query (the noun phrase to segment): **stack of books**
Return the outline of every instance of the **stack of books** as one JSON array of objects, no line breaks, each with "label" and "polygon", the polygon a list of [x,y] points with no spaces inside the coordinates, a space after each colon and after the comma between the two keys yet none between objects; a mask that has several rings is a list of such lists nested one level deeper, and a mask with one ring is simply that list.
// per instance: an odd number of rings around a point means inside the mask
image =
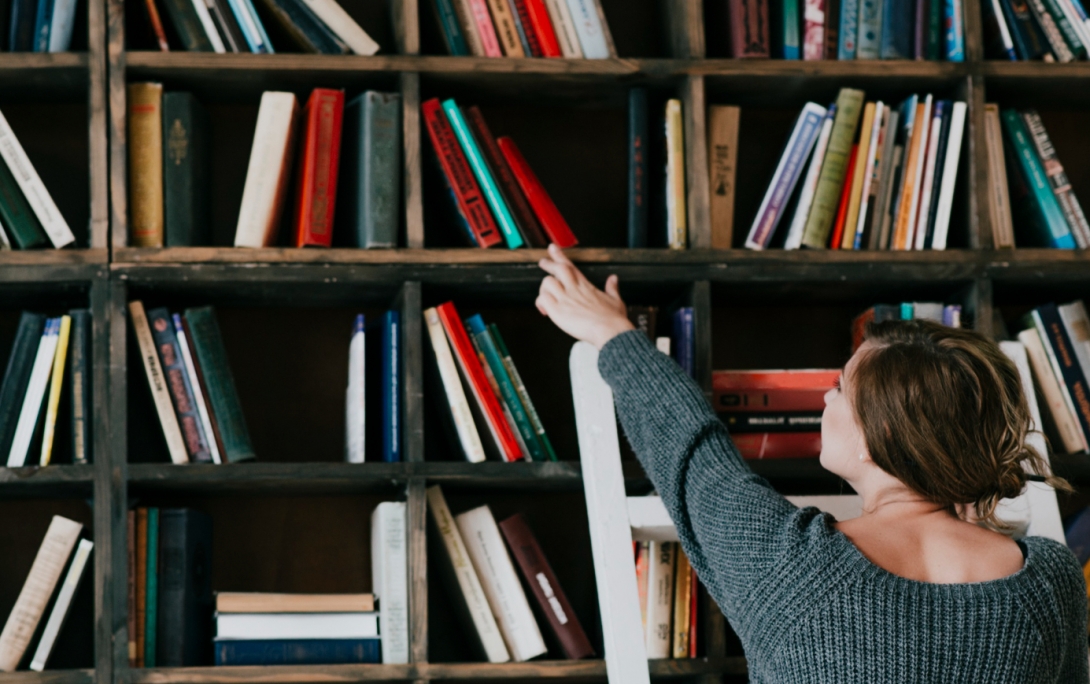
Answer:
[{"label": "stack of books", "polygon": [[65,315],[49,318],[39,313],[22,312],[0,390],[0,454],[5,455],[7,467],[19,467],[35,461],[44,467],[53,461],[59,412],[63,410],[61,400],[67,386],[69,419],[71,423],[72,463],[80,464],[90,463],[91,447],[91,368],[90,355],[91,317],[89,309],[75,309]]},{"label": "stack of books", "polygon": [[433,535],[453,594],[452,598],[467,617],[466,628],[488,662],[524,661],[545,655],[547,648],[524,586],[534,598],[535,605],[568,659],[592,658],[594,650],[533,533],[520,514],[513,515],[498,524],[487,504],[453,517],[439,485],[426,490]]},{"label": "stack of books", "polygon": [[260,0],[264,18],[250,0],[143,0],[151,30],[160,50],[165,52],[171,49],[159,7],[164,7],[183,48],[188,51],[271,53],[275,52],[263,23],[270,18],[277,24],[295,49],[308,53],[374,55],[380,47],[335,0]]},{"label": "stack of books", "polygon": [[452,209],[467,244],[483,248],[504,245],[511,249],[524,246],[544,248],[550,241],[563,249],[579,244],[565,220],[513,140],[505,136],[495,139],[479,109],[474,106],[463,112],[454,100],[434,98],[421,104],[423,120],[436,159],[450,196]]},{"label": "stack of books", "polygon": [[[58,249],[75,245],[75,238],[69,227],[5,117],[0,112],[0,251],[14,249],[31,249],[51,246]],[[20,3],[16,0],[12,9],[19,7]]]},{"label": "stack of books", "polygon": [[985,0],[981,4],[983,17],[987,56],[994,59],[1019,60],[1036,60],[1064,62],[1086,59],[1090,48],[1090,18],[1083,0]]},{"label": "stack of books", "polygon": [[900,59],[965,61],[965,13],[963,0],[709,0],[710,9],[729,38],[730,55],[736,58],[772,58],[813,60]]},{"label": "stack of books", "polygon": [[798,118],[746,239],[746,248],[764,249],[770,246],[784,218],[792,216],[788,227],[781,231],[784,248],[877,249],[910,250],[945,250],[967,111],[965,103],[912,95],[895,108],[880,101],[864,103],[863,91],[842,88],[836,102],[827,108],[808,102]]},{"label": "stack of books", "polygon": [[12,0],[10,11],[7,48],[11,52],[64,52],[70,49],[77,12],[78,0]]},{"label": "stack of books", "polygon": [[[239,247],[264,247],[277,245],[294,166],[295,183],[291,235],[285,242],[296,247],[324,247],[337,246],[396,247],[400,208],[401,103],[400,94],[366,91],[346,104],[344,90],[314,88],[301,115],[294,93],[265,91],[262,95],[233,244]],[[131,245],[141,247],[211,245],[208,192],[208,113],[189,92],[164,92],[160,83],[129,84],[129,169]]]},{"label": "stack of books", "polygon": [[617,53],[600,0],[426,0],[431,4],[448,53],[455,56],[500,57],[554,57],[595,59],[616,58]]},{"label": "stack of books", "polygon": [[[346,396],[346,443],[345,460],[350,463],[365,463],[369,433],[374,442],[381,445],[381,457],[384,462],[397,462],[401,460],[401,387],[399,365],[401,361],[400,344],[400,312],[391,309],[381,316],[379,322],[371,328],[371,336],[378,337],[369,343],[365,315],[358,314],[355,320],[349,349],[348,378]],[[381,405],[381,422],[369,423],[366,418],[368,405]],[[375,425],[381,428],[381,435],[374,429]]]},{"label": "stack of books", "polygon": [[1020,244],[1068,249],[1090,247],[1090,226],[1039,114],[1033,109],[1020,112],[1012,109],[1000,110],[996,104],[986,104],[984,112],[989,171],[994,181],[988,185],[988,206],[995,247],[1014,247],[1016,242],[1015,225],[1019,228],[1017,240]]},{"label": "stack of books", "polygon": [[50,615],[40,635],[29,666],[32,671],[43,671],[60,632],[93,550],[93,541],[81,538],[82,524],[59,516],[54,516],[32,565],[25,583],[0,634],[0,672],[13,672],[18,668],[36,634],[42,617],[51,604]]},{"label": "stack of books", "polygon": [[644,630],[646,652],[649,659],[675,658],[680,659],[697,657],[698,611],[699,584],[696,575],[678,541],[633,541],[637,581],[637,587]]}]

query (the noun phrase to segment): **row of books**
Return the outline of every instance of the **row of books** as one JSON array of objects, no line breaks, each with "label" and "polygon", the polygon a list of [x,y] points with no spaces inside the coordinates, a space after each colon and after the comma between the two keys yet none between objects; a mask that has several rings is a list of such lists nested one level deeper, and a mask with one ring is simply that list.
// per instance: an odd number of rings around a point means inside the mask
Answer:
[{"label": "row of books", "polygon": [[4,115],[0,113],[0,193],[0,251],[14,249],[31,249],[51,246],[58,249],[75,245],[75,237]]},{"label": "row of books", "polygon": [[[635,87],[629,91],[628,114],[628,151],[629,157],[627,230],[629,248],[642,248],[662,244],[672,249],[684,249],[688,247],[688,222],[686,186],[684,127],[682,116],[682,101],[669,98],[653,119],[647,89]],[[652,233],[651,205],[656,202],[661,210],[652,218],[662,228]],[[652,138],[652,119],[655,123],[659,134]]]},{"label": "row of books", "polygon": [[600,0],[429,0],[449,55],[457,56],[498,57],[555,57],[597,59],[616,58],[617,54]]},{"label": "row of books", "polygon": [[[765,249],[782,240],[783,248],[878,249],[908,250],[945,249],[966,119],[966,103],[912,95],[895,108],[880,101],[864,103],[864,92],[846,88],[840,90],[836,103],[826,108],[811,102],[801,111],[746,239],[746,248]],[[791,215],[790,225],[777,237],[777,228]],[[808,158],[810,166],[802,173]]]},{"label": "row of books", "polygon": [[380,47],[335,0],[260,0],[261,11],[249,0],[143,0],[151,30],[161,51],[170,51],[170,45],[159,7],[164,6],[174,32],[184,50],[223,53],[230,52],[275,53],[263,22],[273,20],[296,49],[309,53],[374,55]]},{"label": "row of books", "polygon": [[21,314],[14,341],[0,388],[0,454],[6,454],[7,467],[19,467],[33,463],[35,455],[39,466],[52,464],[58,438],[58,416],[62,416],[62,396],[68,392],[67,413],[71,425],[70,436],[73,464],[90,463],[91,399],[91,317],[89,309],[75,309],[65,315],[49,318],[39,313],[25,312]]},{"label": "row of books", "polygon": [[1000,109],[996,104],[985,104],[984,116],[989,172],[993,181],[988,187],[988,211],[990,215],[995,246],[1001,248],[1014,247],[1016,241],[1020,244],[1068,249],[1090,247],[1090,226],[1039,114],[1033,109],[1020,112],[1012,109]]},{"label": "row of books", "polygon": [[454,100],[433,98],[421,104],[422,115],[435,157],[448,190],[455,219],[469,245],[483,248],[504,245],[511,249],[524,246],[544,248],[551,241],[564,249],[579,244],[574,234],[513,140],[506,136],[494,138],[478,107],[470,107],[464,113]]},{"label": "row of books", "polygon": [[[291,244],[297,247],[330,247],[337,232],[337,243],[363,247],[396,247],[400,208],[401,106],[400,94],[366,91],[346,104],[344,90],[316,88],[311,93],[300,120],[295,94],[269,91],[262,95],[235,235],[235,247],[263,247],[277,244],[295,158],[297,162]],[[210,245],[208,115],[198,101],[188,92],[164,92],[160,83],[133,83],[128,86],[129,128],[129,169],[131,240],[134,246],[148,247]]]},{"label": "row of books", "polygon": [[656,659],[669,658],[680,659],[697,657],[698,607],[698,579],[678,541],[633,541],[640,610],[644,628],[647,657]]},{"label": "row of books", "polygon": [[13,0],[10,7],[9,22],[7,29],[7,49],[11,52],[67,52],[70,48],[76,17],[78,0]]},{"label": "row of books", "polygon": [[981,4],[984,21],[986,53],[990,58],[1016,60],[1036,60],[1068,62],[1087,58],[1090,47],[1090,17],[1082,0],[984,0]]},{"label": "row of books", "polygon": [[814,60],[901,59],[965,61],[964,3],[959,0],[720,0],[725,9],[731,56],[738,58],[772,58]]},{"label": "row of books", "polygon": [[[0,672],[13,672],[23,664],[36,635],[37,645],[30,660],[29,669],[40,672],[44,670],[65,620],[93,550],[93,541],[82,537],[83,524],[54,515],[36,555],[24,584],[0,634]],[[43,628],[39,629],[41,621],[48,609],[50,615]]]},{"label": "row of books", "polygon": [[[365,463],[368,441],[380,444],[382,460],[386,462],[401,462],[401,386],[399,366],[401,362],[400,343],[400,313],[394,309],[384,313],[369,332],[365,315],[359,314],[355,319],[349,348],[348,377],[346,396],[346,443],[345,460],[350,463]],[[367,422],[367,407],[381,405],[381,421]]]}]

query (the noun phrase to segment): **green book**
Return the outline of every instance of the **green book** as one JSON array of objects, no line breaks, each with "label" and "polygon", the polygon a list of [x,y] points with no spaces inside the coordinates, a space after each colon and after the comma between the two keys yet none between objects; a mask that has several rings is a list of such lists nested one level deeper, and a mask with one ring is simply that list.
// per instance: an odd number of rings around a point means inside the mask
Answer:
[{"label": "green book", "polygon": [[209,201],[208,114],[192,94],[187,92],[165,92],[162,97],[163,183],[164,236],[166,247],[211,245],[211,227]]},{"label": "green book", "polygon": [[836,100],[837,111],[810,212],[805,226],[802,243],[808,247],[822,249],[826,247],[838,206],[841,189],[844,182],[848,160],[862,110],[864,95],[863,91],[842,87]]},{"label": "green book", "polygon": [[495,324],[489,324],[488,330],[503,360],[508,373],[523,404],[533,427],[546,452],[548,460],[557,461],[558,457],[546,433],[543,425],[507,348],[498,328]]},{"label": "green book", "polygon": [[0,220],[13,245],[20,249],[30,249],[50,246],[51,242],[28,203],[6,163],[0,162]]},{"label": "green book", "polygon": [[146,604],[144,667],[149,668],[156,667],[156,653],[158,593],[158,552],[159,530],[159,508],[149,507],[147,511],[146,595]]},{"label": "green book", "polygon": [[1083,45],[1077,32],[1071,24],[1066,15],[1060,7],[1056,0],[1043,0],[1045,7],[1054,20],[1067,47],[1071,50],[1075,60],[1085,59],[1087,55],[1087,47]]},{"label": "green book", "polygon": [[1001,111],[1001,121],[1010,143],[1009,156],[1017,160],[1017,167],[1007,169],[1015,177],[1015,187],[1019,178],[1024,182],[1028,196],[1021,200],[1017,199],[1019,193],[1015,192],[1011,199],[1031,208],[1030,220],[1039,231],[1042,243],[1055,248],[1074,249],[1076,244],[1056,197],[1021,116],[1014,109],[1006,109]]}]

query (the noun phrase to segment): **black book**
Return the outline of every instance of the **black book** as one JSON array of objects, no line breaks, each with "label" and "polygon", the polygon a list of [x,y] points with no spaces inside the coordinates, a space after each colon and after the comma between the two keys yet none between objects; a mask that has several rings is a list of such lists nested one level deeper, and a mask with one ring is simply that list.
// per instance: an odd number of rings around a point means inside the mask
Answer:
[{"label": "black book", "polygon": [[645,88],[633,88],[629,92],[628,114],[629,136],[628,141],[629,155],[628,202],[628,248],[647,248],[647,228],[649,195],[648,186],[648,115],[647,92]]},{"label": "black book", "polygon": [[208,116],[206,111],[190,92],[165,92],[162,99],[164,235],[166,246],[197,246],[211,244],[208,193]]},{"label": "black book", "polygon": [[33,51],[38,0],[13,0],[10,16],[8,50],[13,52]]},{"label": "black book", "polygon": [[348,54],[349,48],[300,0],[261,0],[261,3],[277,22],[290,39],[302,50],[306,52],[324,54]]},{"label": "black book", "polygon": [[1051,53],[1049,45],[1043,33],[1025,0],[999,0],[1019,58],[1025,60],[1038,60]]},{"label": "black book", "polygon": [[75,309],[68,312],[72,320],[68,356],[69,395],[71,411],[72,457],[74,464],[90,464],[92,450],[90,433],[91,427],[91,385],[92,381],[90,360],[91,320],[90,310],[85,309]]},{"label": "black book", "polygon": [[226,0],[209,0],[207,3],[212,20],[223,40],[226,49],[231,52],[238,53],[250,53],[249,47],[235,17]]},{"label": "black book", "polygon": [[948,145],[949,132],[952,116],[953,101],[943,99],[943,111],[938,136],[939,134],[932,187],[932,193],[926,226],[925,249],[931,249],[938,208],[938,198],[942,184]]},{"label": "black book", "polygon": [[211,591],[212,519],[202,512],[191,509],[161,509],[159,516],[159,558],[157,666],[169,667],[205,665],[212,663],[212,633],[213,596]]},{"label": "black book", "polygon": [[5,463],[11,448],[20,413],[32,370],[33,362],[37,352],[45,325],[46,317],[38,313],[22,312],[2,384],[0,384],[0,463]]},{"label": "black book", "polygon": [[213,52],[212,44],[205,32],[199,17],[191,0],[163,0],[174,28],[185,49],[191,51]]},{"label": "black book", "polygon": [[720,417],[731,432],[798,432],[819,431],[821,427],[822,412],[805,412],[801,411],[787,412],[766,412],[748,411],[738,412],[732,411],[719,413]]}]

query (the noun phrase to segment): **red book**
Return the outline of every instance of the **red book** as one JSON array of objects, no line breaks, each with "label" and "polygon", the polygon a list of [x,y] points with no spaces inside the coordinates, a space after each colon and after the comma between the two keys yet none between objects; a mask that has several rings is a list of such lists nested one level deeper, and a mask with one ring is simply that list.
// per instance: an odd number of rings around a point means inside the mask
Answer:
[{"label": "red book", "polygon": [[819,456],[821,449],[821,432],[780,432],[778,433],[753,433],[731,434],[731,438],[743,458],[753,459],[811,458]]},{"label": "red book", "polygon": [[296,247],[316,246],[327,247],[331,246],[342,131],[344,100],[344,90],[317,88],[312,91],[304,112],[305,125],[296,201],[295,242]]},{"label": "red book", "polygon": [[840,370],[817,370],[777,371],[713,371],[713,405],[718,412],[744,411],[751,412],[820,411],[824,410],[824,395],[835,386]]},{"label": "red book", "polygon": [[145,4],[149,17],[150,24],[155,35],[161,52],[170,52],[169,47],[159,12],[154,0],[145,0]]},{"label": "red book", "polygon": [[690,569],[692,577],[691,582],[690,608],[689,641],[689,658],[697,658],[698,628],[698,612],[700,588],[700,584],[695,569]]},{"label": "red book", "polygon": [[434,98],[422,103],[422,114],[432,145],[444,174],[455,198],[459,212],[472,232],[479,247],[487,248],[504,242],[475,177],[446,117],[439,99]]},{"label": "red book", "polygon": [[530,53],[527,57],[543,57],[541,44],[533,29],[527,0],[511,0],[518,15],[518,18],[524,29],[525,37],[530,49]]},{"label": "red book", "polygon": [[435,308],[449,340],[458,365],[466,380],[494,439],[502,458],[509,462],[523,459],[520,446],[507,421],[499,402],[484,371],[474,347],[452,302],[447,302]]},{"label": "red book", "polygon": [[735,58],[769,58],[770,51],[769,0],[728,0],[727,5],[729,15],[728,26],[730,34],[731,56]]},{"label": "red book", "polygon": [[524,29],[527,34],[534,33],[541,53],[534,56],[551,57],[562,57],[554,28],[543,0],[515,0]]},{"label": "red book", "polygon": [[505,136],[498,139],[498,144],[521,189],[550,241],[559,247],[566,248],[577,245],[578,241],[565,220],[513,141]]},{"label": "red book", "polygon": [[851,192],[852,182],[852,178],[854,173],[858,144],[853,144],[851,151],[840,198],[837,215],[834,224],[834,229],[829,248],[832,249],[840,249],[846,222],[848,206]]},{"label": "red book", "polygon": [[477,29],[484,52],[484,57],[502,57],[503,53],[495,29],[487,4],[485,0],[461,0],[467,4]]},{"label": "red book", "polygon": [[820,60],[824,58],[825,45],[824,18],[825,0],[804,0],[803,45],[803,60]]}]

